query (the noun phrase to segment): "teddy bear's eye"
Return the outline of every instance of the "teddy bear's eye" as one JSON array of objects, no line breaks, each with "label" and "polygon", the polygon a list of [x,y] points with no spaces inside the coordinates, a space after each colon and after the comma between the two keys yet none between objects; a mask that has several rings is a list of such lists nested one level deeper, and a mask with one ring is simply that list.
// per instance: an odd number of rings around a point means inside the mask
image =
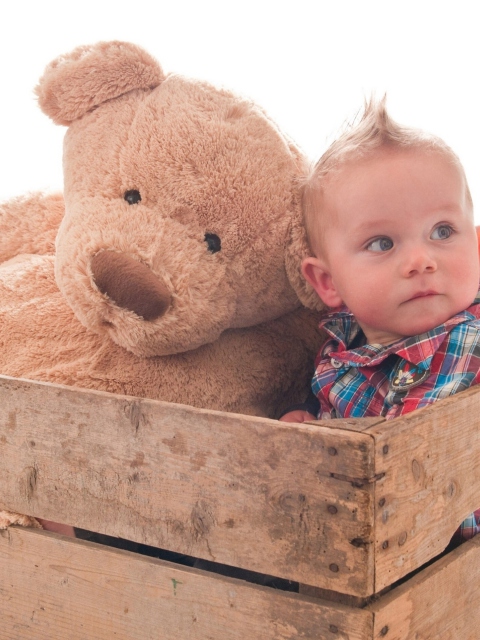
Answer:
[{"label": "teddy bear's eye", "polygon": [[215,253],[221,250],[221,240],[216,234],[206,233],[204,239],[207,244],[207,248],[211,253]]},{"label": "teddy bear's eye", "polygon": [[137,203],[141,201],[141,196],[139,191],[137,190],[127,190],[124,195],[124,200],[126,200],[130,206]]}]

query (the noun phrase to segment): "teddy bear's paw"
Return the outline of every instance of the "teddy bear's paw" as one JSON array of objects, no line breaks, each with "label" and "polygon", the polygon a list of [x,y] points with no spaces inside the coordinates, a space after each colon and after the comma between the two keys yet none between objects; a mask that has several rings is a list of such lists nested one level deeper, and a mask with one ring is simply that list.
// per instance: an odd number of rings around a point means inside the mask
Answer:
[{"label": "teddy bear's paw", "polygon": [[55,238],[65,210],[63,197],[60,193],[48,194],[38,192],[22,196],[0,203],[0,262],[4,262],[14,257],[25,254],[53,255],[55,251]]},{"label": "teddy bear's paw", "polygon": [[20,525],[26,527],[37,528],[42,529],[42,527],[38,521],[33,517],[12,512],[6,511],[0,511],[0,530],[6,529],[10,526],[15,525]]}]

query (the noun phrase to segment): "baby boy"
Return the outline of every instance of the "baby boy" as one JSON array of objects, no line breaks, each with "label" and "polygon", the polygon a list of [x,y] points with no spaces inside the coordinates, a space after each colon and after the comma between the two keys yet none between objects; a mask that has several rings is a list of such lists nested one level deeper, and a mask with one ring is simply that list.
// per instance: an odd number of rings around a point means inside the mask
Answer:
[{"label": "baby boy", "polygon": [[[478,295],[480,266],[472,202],[464,171],[457,156],[441,139],[395,124],[388,115],[383,102],[369,102],[360,121],[334,142],[316,165],[304,191],[305,222],[313,256],[304,260],[302,267],[304,276],[324,303],[333,310],[322,319],[321,325],[329,337],[316,361],[312,389],[320,405],[313,413],[299,410],[284,415],[282,420],[299,421],[316,418],[382,416],[390,419],[422,407],[480,382],[480,299]],[[461,536],[465,539],[480,531],[474,513],[462,526]]]}]

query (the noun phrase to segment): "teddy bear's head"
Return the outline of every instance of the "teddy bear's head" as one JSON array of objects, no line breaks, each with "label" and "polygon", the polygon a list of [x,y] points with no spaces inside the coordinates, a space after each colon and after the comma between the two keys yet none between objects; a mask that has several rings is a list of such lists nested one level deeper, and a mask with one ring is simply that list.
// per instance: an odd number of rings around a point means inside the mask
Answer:
[{"label": "teddy bear's head", "polygon": [[165,76],[157,62],[141,49],[129,43],[113,42],[80,48],[50,64],[37,88],[40,106],[57,124],[68,125],[64,146],[65,201],[66,212],[58,234],[56,246],[56,278],[59,287],[81,322],[92,331],[109,335],[115,342],[140,356],[165,355],[193,349],[217,339],[226,329],[251,326],[277,317],[298,307],[300,299],[311,307],[315,298],[300,276],[300,262],[307,249],[300,212],[299,181],[306,168],[303,156],[255,104],[223,90],[175,75]]}]

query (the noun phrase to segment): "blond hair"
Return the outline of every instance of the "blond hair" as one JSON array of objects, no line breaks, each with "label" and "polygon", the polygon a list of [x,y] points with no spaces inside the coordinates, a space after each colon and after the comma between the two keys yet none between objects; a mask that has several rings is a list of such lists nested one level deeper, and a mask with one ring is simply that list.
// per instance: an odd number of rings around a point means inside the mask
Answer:
[{"label": "blond hair", "polygon": [[456,165],[465,181],[467,203],[473,208],[471,196],[463,167],[458,157],[448,145],[440,138],[421,130],[400,125],[390,117],[386,109],[386,96],[379,101],[372,99],[365,102],[363,112],[347,125],[346,129],[329,147],[314,166],[304,185],[302,198],[305,223],[308,241],[313,251],[321,250],[324,233],[328,222],[325,218],[325,214],[321,209],[321,197],[326,179],[338,171],[347,163],[371,157],[378,149],[407,150],[419,149],[441,153]]}]

